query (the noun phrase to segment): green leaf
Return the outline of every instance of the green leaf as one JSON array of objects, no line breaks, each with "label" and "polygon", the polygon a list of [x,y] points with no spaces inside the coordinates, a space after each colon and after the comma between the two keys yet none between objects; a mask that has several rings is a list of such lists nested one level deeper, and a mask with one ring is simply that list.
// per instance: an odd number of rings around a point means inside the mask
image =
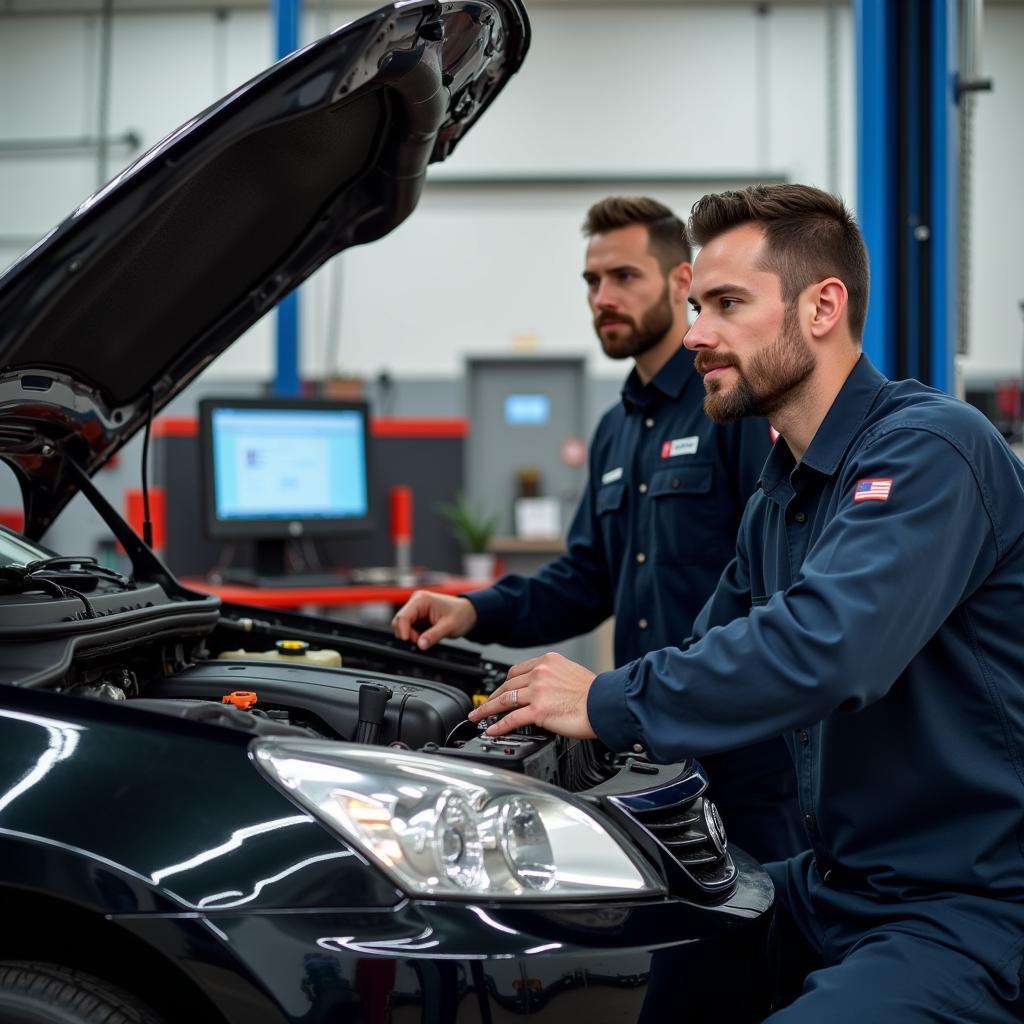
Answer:
[{"label": "green leaf", "polygon": [[489,516],[470,501],[465,494],[459,493],[452,502],[439,504],[438,511],[447,520],[452,533],[465,552],[487,552],[488,543],[493,534],[497,524],[497,517]]}]

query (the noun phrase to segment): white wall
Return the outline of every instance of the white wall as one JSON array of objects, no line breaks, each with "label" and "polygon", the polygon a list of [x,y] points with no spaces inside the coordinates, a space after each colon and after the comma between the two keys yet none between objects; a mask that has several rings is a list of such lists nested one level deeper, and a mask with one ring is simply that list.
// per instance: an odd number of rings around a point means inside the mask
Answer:
[{"label": "white wall", "polygon": [[[782,7],[762,18],[747,7],[610,8],[533,8],[534,41],[523,69],[450,160],[436,170],[437,177],[559,175],[601,178],[591,187],[471,188],[427,194],[411,221],[377,244],[342,256],[343,363],[351,369],[371,373],[383,366],[420,375],[459,373],[463,353],[506,352],[530,339],[540,351],[586,353],[595,374],[621,377],[623,367],[601,357],[586,314],[581,278],[583,243],[578,229],[588,205],[611,190],[641,191],[651,187],[625,179],[654,175],[678,176],[680,184],[656,188],[658,196],[683,212],[722,175],[746,182],[762,173],[825,184],[826,134],[816,128],[825,121],[824,11]],[[845,136],[846,174],[835,186],[848,192],[852,181],[852,95],[849,59],[838,70],[841,87],[841,134]],[[308,289],[306,309],[323,303],[320,280]],[[849,54],[849,18],[843,15],[842,32]],[[687,83],[700,83],[697,98]],[[763,79],[768,95],[757,94]]]},{"label": "white wall", "polygon": [[[671,174],[679,183],[655,192],[684,210],[713,177],[725,175],[743,181],[768,173],[835,188],[855,203],[852,33],[848,8],[840,11],[837,67],[828,67],[825,8],[779,4],[760,16],[753,5],[651,6],[624,0],[621,5],[532,7],[533,45],[523,69],[438,175],[458,178],[543,174],[618,179]],[[343,370],[371,375],[385,368],[397,375],[450,376],[460,373],[464,352],[503,352],[528,339],[542,351],[588,353],[594,373],[617,377],[622,370],[596,354],[579,279],[583,247],[577,228],[588,203],[622,182],[597,182],[593,188],[430,188],[415,216],[387,239],[342,255],[302,288],[304,373]],[[1024,294],[1018,251],[1024,231],[1024,197],[1016,186],[1024,160],[1019,101],[1024,94],[1024,7],[989,8],[985,70],[996,78],[996,93],[979,99],[973,252],[972,345],[966,374],[1009,375],[1020,366],[1021,330],[1017,302]],[[139,130],[146,146],[269,62],[272,46],[270,19],[261,13],[236,11],[219,18],[212,13],[124,14],[115,17],[111,131]],[[81,134],[95,131],[98,27],[95,16],[0,16],[0,139]],[[96,185],[95,161],[83,156],[0,159],[0,236],[39,236]],[[266,318],[210,370],[221,377],[269,378],[273,372],[273,317]],[[829,176],[827,75],[837,75],[839,156],[834,182]],[[329,27],[318,10],[307,15],[306,39]],[[373,7],[368,3],[336,8],[339,23]],[[19,246],[0,247],[0,265],[16,256]],[[111,175],[131,154],[118,150],[112,157]]]},{"label": "white wall", "polygon": [[976,105],[970,238],[971,286],[969,309],[969,356],[964,362],[965,376],[1020,378],[1024,356],[1024,218],[1024,82],[1024,6],[986,6],[982,74],[995,79],[992,94],[979,94]]}]

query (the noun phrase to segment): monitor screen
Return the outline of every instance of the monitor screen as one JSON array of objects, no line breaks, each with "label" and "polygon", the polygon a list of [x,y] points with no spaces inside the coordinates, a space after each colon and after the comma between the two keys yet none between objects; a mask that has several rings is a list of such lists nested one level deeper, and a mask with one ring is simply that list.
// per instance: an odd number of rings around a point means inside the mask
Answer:
[{"label": "monitor screen", "polygon": [[200,405],[200,434],[205,470],[206,529],[213,539],[266,538],[337,534],[371,526],[367,407],[363,403],[317,400],[267,399],[205,399]]}]

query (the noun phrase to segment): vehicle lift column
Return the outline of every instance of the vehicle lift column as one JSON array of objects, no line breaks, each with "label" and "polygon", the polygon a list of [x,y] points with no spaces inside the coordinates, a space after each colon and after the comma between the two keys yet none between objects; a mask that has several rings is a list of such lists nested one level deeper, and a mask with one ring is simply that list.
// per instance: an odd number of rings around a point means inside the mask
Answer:
[{"label": "vehicle lift column", "polygon": [[[299,337],[299,295],[297,289],[289,293],[278,305],[276,312],[276,367],[273,391],[275,395],[285,397],[298,396],[301,391]],[[272,0],[276,32],[276,58],[281,59],[298,49],[302,0]]]},{"label": "vehicle lift column", "polygon": [[879,369],[891,378],[912,377],[951,394],[955,390],[956,300],[961,283],[958,276],[957,188],[958,184],[956,18],[957,0],[854,0],[858,81],[858,208],[872,268],[870,308],[864,338],[864,350]]}]

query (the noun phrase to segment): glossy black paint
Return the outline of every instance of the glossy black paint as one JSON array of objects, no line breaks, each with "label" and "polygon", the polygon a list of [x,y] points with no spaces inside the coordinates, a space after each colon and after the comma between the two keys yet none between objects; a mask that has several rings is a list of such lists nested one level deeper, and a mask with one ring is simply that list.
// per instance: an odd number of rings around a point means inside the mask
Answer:
[{"label": "glossy black paint", "polygon": [[[247,735],[132,708],[131,703],[107,703],[36,691],[4,688],[0,713],[0,896],[30,907],[29,894],[45,891],[48,902],[101,918],[160,957],[218,1006],[226,1021],[326,1021],[343,1006],[354,1021],[377,1019],[374,1008],[423,1007],[426,1021],[481,1020],[482,1007],[554,1020],[557,1013],[584,1012],[590,1020],[663,1020],[685,980],[733,1006],[731,1020],[756,1019],[735,1002],[760,993],[772,892],[766,876],[738,850],[742,883],[730,899],[712,908],[677,899],[596,901],[586,904],[471,904],[407,899],[377,869],[265,781],[252,764]],[[0,940],[0,956],[17,954],[17,929]],[[750,973],[749,986],[735,988],[738,975]]]},{"label": "glossy black paint", "polygon": [[[392,906],[402,898],[365,860],[265,782],[248,758],[248,735],[134,709],[131,703],[111,703],[16,690],[3,694],[0,727],[0,830],[17,843],[40,839],[34,870],[40,880],[52,876],[74,887],[56,893],[104,912],[191,911],[228,905],[267,910],[311,903],[320,907]],[[8,860],[0,860],[0,883],[14,880],[5,877]]]},{"label": "glossy black paint", "polygon": [[[589,1022],[728,1021],[732,1024],[759,1019],[762,965],[767,943],[767,915],[744,919],[728,942],[680,943],[680,906],[671,902],[650,906],[610,904],[600,908],[554,908],[511,911],[504,907],[444,905],[408,902],[388,912],[211,916],[206,920],[245,966],[242,976],[256,976],[265,988],[264,1000],[241,983],[220,1004],[227,1019],[235,1020],[244,1002],[251,1021],[330,1022],[341,1008],[346,1022],[410,1019],[448,1024],[525,1015],[540,1021],[564,1021],[569,1013]],[[122,922],[138,937],[164,945],[174,930],[171,920],[146,918]],[[213,965],[194,961],[188,966],[199,980]],[[402,1007],[420,1010],[414,1018],[400,1018]],[[679,1016],[685,993],[686,1017]]]}]

